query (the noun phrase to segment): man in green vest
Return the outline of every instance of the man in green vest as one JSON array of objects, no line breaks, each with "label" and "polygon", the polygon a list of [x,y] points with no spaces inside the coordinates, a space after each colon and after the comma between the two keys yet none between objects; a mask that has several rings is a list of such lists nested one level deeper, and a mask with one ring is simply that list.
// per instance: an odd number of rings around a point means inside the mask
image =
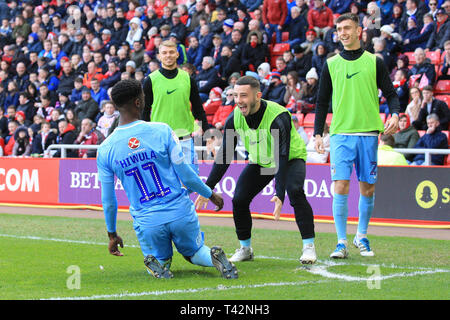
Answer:
[{"label": "man in green vest", "polygon": [[[242,172],[237,182],[233,200],[233,215],[237,236],[241,246],[229,260],[235,262],[253,260],[253,250],[251,246],[251,236],[252,220],[250,212],[250,204],[256,195],[274,178],[276,193],[271,200],[276,205],[273,212],[274,218],[279,220],[286,190],[295,213],[295,218],[303,241],[303,248],[300,260],[301,264],[312,264],[317,260],[314,243],[314,232],[313,211],[305,195],[303,188],[306,171],[305,161],[307,156],[305,144],[293,125],[290,113],[285,108],[274,102],[263,100],[259,81],[249,75],[238,79],[234,88],[234,99],[237,106],[227,119],[224,129],[224,134],[221,147],[217,155],[211,172],[206,182],[213,190],[225,173],[232,161],[238,137],[242,140],[249,155],[249,163]],[[197,208],[206,207],[208,199],[199,196],[195,203]]]},{"label": "man in green vest", "polygon": [[[145,97],[145,107],[142,116],[143,121],[160,122],[168,124],[178,137],[187,160],[191,163],[194,170],[198,173],[197,155],[194,149],[194,145],[193,136],[200,135],[199,130],[205,132],[208,128],[208,124],[205,112],[203,108],[196,83],[189,75],[186,71],[178,68],[177,60],[179,56],[176,43],[169,41],[163,41],[159,47],[159,52],[158,57],[161,62],[161,68],[151,73],[145,80],[143,85]],[[199,121],[200,130],[196,128],[195,120]]]},{"label": "man in green vest", "polygon": [[[332,107],[333,117],[330,128],[330,162],[331,176],[334,183],[334,194],[332,207],[338,242],[335,251],[331,253],[330,258],[344,259],[348,256],[346,229],[348,213],[348,198],[350,177],[354,164],[356,170],[360,190],[358,231],[352,243],[359,249],[362,256],[374,256],[367,237],[367,229],[374,206],[374,198],[375,184],[377,177],[377,157],[378,135],[383,131],[387,134],[392,134],[396,132],[398,125],[398,114],[400,107],[398,97],[389,77],[389,73],[382,59],[362,49],[359,40],[362,32],[357,15],[348,13],[340,16],[336,22],[337,36],[345,48],[342,52],[330,58],[325,62],[320,79],[318,97],[316,106],[315,127],[314,132],[317,152],[324,153],[322,135],[330,99],[332,99]],[[386,99],[393,116],[384,125],[379,114],[379,104],[378,91],[379,87]]]}]

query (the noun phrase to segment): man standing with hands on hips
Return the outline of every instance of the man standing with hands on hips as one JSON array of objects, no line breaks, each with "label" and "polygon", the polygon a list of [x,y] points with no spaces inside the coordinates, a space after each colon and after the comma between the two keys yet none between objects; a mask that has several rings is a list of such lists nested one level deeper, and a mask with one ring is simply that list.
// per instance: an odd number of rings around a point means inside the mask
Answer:
[{"label": "man standing with hands on hips", "polygon": [[[338,241],[335,251],[329,257],[341,259],[348,257],[348,247],[346,235],[346,231],[348,212],[348,197],[351,173],[354,165],[359,182],[360,195],[359,204],[359,219],[357,233],[352,243],[359,249],[362,256],[374,256],[367,237],[367,229],[374,206],[374,195],[377,176],[377,157],[378,135],[383,132],[387,134],[394,134],[398,127],[398,114],[400,107],[398,97],[390,79],[388,71],[382,59],[362,49],[360,43],[360,37],[362,29],[359,25],[359,19],[357,15],[348,13],[342,15],[337,19],[336,28],[338,37],[345,49],[340,53],[328,59],[324,65],[320,79],[315,121],[315,126],[316,152],[324,153],[322,135],[330,99],[332,98],[333,119],[330,128],[330,161],[331,177],[334,183],[333,213]],[[378,87],[382,91],[392,113],[391,117],[384,126],[379,114],[379,108]]]}]

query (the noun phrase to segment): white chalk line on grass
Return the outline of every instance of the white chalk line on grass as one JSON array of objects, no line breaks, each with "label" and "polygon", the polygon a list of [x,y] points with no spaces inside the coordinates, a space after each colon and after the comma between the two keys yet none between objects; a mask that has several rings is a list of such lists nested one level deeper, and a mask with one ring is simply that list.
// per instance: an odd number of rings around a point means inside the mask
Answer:
[{"label": "white chalk line on grass", "polygon": [[[430,274],[450,272],[450,270],[444,269],[435,269],[423,267],[411,267],[397,266],[393,264],[377,264],[340,262],[328,260],[318,260],[319,265],[298,268],[297,270],[304,270],[312,274],[321,276],[329,280],[293,282],[266,283],[250,285],[228,286],[209,287],[194,289],[181,289],[161,291],[153,291],[133,293],[124,292],[124,293],[105,295],[97,295],[81,297],[54,297],[47,300],[90,300],[99,299],[130,298],[144,296],[155,296],[176,294],[193,293],[216,290],[226,290],[283,286],[289,286],[313,284],[317,284],[327,282],[331,282],[331,279],[351,282],[374,281],[380,281],[395,278],[403,278]],[[418,271],[397,273],[383,276],[357,277],[343,274],[332,273],[326,269],[335,266],[347,266],[349,265],[368,266],[366,267],[374,266],[397,269],[401,269],[420,270]],[[108,245],[104,243],[89,241],[52,238],[47,238],[35,236],[26,236],[6,234],[0,234],[0,237],[7,237],[19,239],[25,239],[71,243],[93,245]],[[266,256],[256,256],[254,258],[287,261],[298,261],[298,259]],[[139,245],[127,245],[127,247],[139,248]]]},{"label": "white chalk line on grass", "polygon": [[286,282],[270,283],[255,284],[249,285],[244,285],[228,286],[220,285],[216,287],[208,287],[192,289],[179,289],[159,291],[155,291],[137,292],[131,293],[127,292],[116,294],[102,295],[98,295],[78,297],[58,297],[40,300],[88,300],[109,299],[132,298],[140,297],[145,296],[156,296],[176,294],[181,294],[198,293],[208,291],[221,291],[225,290],[248,289],[271,287],[288,286],[299,286],[303,285],[324,283],[331,282],[331,280],[319,280],[317,281]]}]

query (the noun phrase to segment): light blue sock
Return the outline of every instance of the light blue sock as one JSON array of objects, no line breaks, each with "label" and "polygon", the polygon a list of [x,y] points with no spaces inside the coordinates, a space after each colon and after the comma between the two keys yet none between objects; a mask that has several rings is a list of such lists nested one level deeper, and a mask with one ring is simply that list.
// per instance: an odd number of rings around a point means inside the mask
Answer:
[{"label": "light blue sock", "polygon": [[332,206],[333,214],[338,241],[341,240],[346,240],[346,232],[348,212],[348,195],[334,194]]},{"label": "light blue sock", "polygon": [[369,223],[374,207],[374,195],[370,197],[365,197],[367,196],[360,195],[358,209],[359,207],[359,219],[357,231],[360,234],[366,235]]},{"label": "light blue sock", "polygon": [[303,246],[306,246],[304,245],[308,244],[314,243],[314,238],[310,238],[306,239],[302,239]]},{"label": "light blue sock", "polygon": [[244,240],[239,240],[240,243],[242,247],[251,247],[251,238]]},{"label": "light blue sock", "polygon": [[204,245],[203,245],[190,259],[193,264],[206,267],[212,267],[214,266],[212,262],[210,251],[210,248]]}]

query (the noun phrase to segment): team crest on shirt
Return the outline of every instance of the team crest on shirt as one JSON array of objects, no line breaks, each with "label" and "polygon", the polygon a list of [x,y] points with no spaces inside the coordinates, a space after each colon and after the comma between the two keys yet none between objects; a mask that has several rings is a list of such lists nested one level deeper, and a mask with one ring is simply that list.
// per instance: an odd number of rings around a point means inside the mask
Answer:
[{"label": "team crest on shirt", "polygon": [[128,147],[133,150],[137,149],[140,145],[140,141],[137,138],[133,137],[129,139],[128,143]]}]

